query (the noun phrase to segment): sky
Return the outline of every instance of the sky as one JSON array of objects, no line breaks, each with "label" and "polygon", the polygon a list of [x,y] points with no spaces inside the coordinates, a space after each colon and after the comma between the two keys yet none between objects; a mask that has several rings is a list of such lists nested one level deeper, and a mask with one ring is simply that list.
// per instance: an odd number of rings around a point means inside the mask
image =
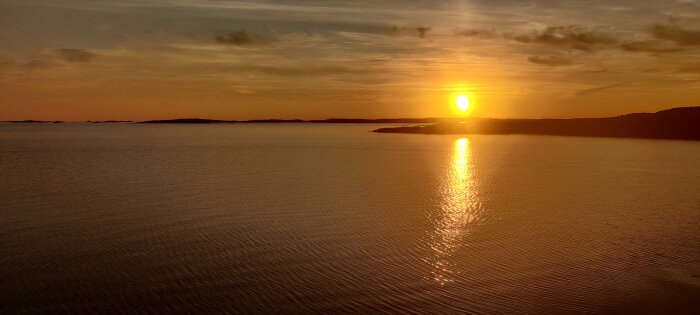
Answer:
[{"label": "sky", "polygon": [[295,119],[409,117],[457,117],[453,102],[458,95],[467,95],[472,103],[472,116],[503,118],[580,117],[612,116],[633,112],[652,112],[674,107],[700,106],[700,0],[556,0],[523,1],[509,0],[384,1],[291,0],[241,1],[229,0],[0,0],[0,120],[137,120],[193,117],[223,119]]}]

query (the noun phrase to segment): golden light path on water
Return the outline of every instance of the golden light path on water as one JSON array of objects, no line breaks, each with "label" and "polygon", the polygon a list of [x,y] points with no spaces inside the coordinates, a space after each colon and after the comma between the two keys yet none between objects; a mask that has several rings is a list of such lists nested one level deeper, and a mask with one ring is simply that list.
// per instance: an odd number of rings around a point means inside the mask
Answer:
[{"label": "golden light path on water", "polygon": [[461,138],[455,141],[450,164],[446,174],[444,184],[441,188],[442,202],[434,233],[431,246],[435,253],[431,263],[433,267],[433,279],[439,283],[444,284],[454,281],[454,276],[459,273],[457,266],[449,260],[463,244],[465,238],[479,221],[481,214],[481,206],[477,199],[476,188],[476,180],[473,166],[469,139]]}]

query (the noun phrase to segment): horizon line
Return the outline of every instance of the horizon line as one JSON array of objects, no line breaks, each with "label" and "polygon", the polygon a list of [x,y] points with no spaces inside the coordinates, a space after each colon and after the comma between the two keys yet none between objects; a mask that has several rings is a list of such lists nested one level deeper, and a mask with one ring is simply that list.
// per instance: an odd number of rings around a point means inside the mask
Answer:
[{"label": "horizon line", "polygon": [[120,120],[116,119],[98,120],[37,120],[33,119],[15,120],[4,120],[0,121],[4,123],[163,123],[188,120],[215,123],[319,123],[337,121],[344,121],[349,124],[351,121],[374,122],[380,123],[384,121],[401,122],[401,120],[425,121],[432,120],[449,120],[472,119],[514,120],[531,120],[554,119],[590,119],[611,118],[636,114],[652,114],[676,109],[687,108],[696,108],[700,106],[683,106],[681,107],[673,107],[653,112],[637,112],[622,114],[615,116],[591,117],[566,117],[554,118],[550,117],[532,118],[499,118],[468,116],[462,117],[431,117],[413,118],[409,117],[393,118],[336,118],[314,119],[302,119],[298,118],[288,119],[275,118],[239,120],[229,119],[198,118],[192,117],[164,119],[132,120]]}]

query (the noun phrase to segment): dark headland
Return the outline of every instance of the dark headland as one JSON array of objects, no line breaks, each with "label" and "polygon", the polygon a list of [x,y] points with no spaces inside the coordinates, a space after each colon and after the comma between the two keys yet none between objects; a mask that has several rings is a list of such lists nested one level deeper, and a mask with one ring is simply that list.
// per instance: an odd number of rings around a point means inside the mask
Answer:
[{"label": "dark headland", "polygon": [[667,139],[700,140],[700,107],[682,107],[651,113],[638,113],[606,118],[552,119],[494,119],[478,118],[466,119],[462,122],[446,122],[429,125],[382,128],[373,131],[380,133],[440,134],[494,134],[499,135],[510,134],[574,136]]}]

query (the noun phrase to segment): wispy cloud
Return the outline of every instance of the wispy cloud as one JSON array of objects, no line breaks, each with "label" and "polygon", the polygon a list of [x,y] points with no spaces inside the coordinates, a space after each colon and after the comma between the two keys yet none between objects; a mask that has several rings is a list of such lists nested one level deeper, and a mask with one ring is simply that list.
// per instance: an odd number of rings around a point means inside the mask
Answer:
[{"label": "wispy cloud", "polygon": [[216,42],[222,44],[228,44],[238,46],[253,46],[268,45],[272,43],[277,39],[269,37],[265,37],[252,33],[251,33],[244,29],[242,30],[231,32],[225,35],[219,36],[216,37]]},{"label": "wispy cloud", "polygon": [[576,93],[576,96],[579,97],[585,96],[597,93],[604,91],[614,89],[628,84],[631,82],[622,82],[618,83],[612,84],[581,90]]},{"label": "wispy cloud", "polygon": [[86,63],[91,61],[98,57],[98,55],[87,50],[83,49],[58,49],[54,51],[58,55],[64,60],[73,63]]},{"label": "wispy cloud", "polygon": [[385,33],[390,36],[415,36],[421,38],[425,38],[431,30],[431,28],[426,26],[411,27],[399,26],[392,26],[387,29]]},{"label": "wispy cloud", "polygon": [[669,41],[661,40],[646,40],[642,41],[628,42],[620,45],[620,48],[626,51],[635,52],[667,53],[679,51],[682,50],[674,43]]},{"label": "wispy cloud", "polygon": [[690,30],[684,29],[679,26],[675,24],[654,24],[649,28],[649,32],[657,39],[673,41],[680,45],[689,46],[696,45],[700,45],[700,30]]},{"label": "wispy cloud", "polygon": [[55,67],[57,63],[49,59],[38,58],[27,61],[21,64],[21,67],[30,70],[40,70],[47,69]]},{"label": "wispy cloud", "polygon": [[570,59],[565,57],[553,55],[549,55],[545,56],[531,56],[527,58],[531,63],[553,67],[568,66],[573,64],[573,61]]},{"label": "wispy cloud", "polygon": [[346,67],[347,66],[333,65],[305,65],[237,65],[232,67],[235,69],[242,72],[250,72],[280,76],[326,76],[350,74],[359,74],[373,72],[366,69]]},{"label": "wispy cloud", "polygon": [[696,64],[686,65],[679,68],[678,71],[682,73],[700,73],[700,63]]},{"label": "wispy cloud", "polygon": [[464,29],[456,33],[457,36],[466,37],[483,38],[488,39],[499,38],[503,37],[500,33],[499,35],[496,31],[489,29],[477,28],[474,28],[470,29]]},{"label": "wispy cloud", "polygon": [[619,40],[611,35],[596,31],[584,26],[578,25],[555,25],[553,26],[548,26],[544,29],[527,33],[508,31],[503,31],[499,32],[491,29],[481,28],[475,28],[465,29],[457,32],[456,36],[463,37],[487,39],[500,40],[510,40],[521,43],[548,46],[553,46],[568,47],[577,50],[588,52],[593,52],[597,50],[615,45]]},{"label": "wispy cloud", "polygon": [[526,35],[518,35],[511,37],[516,41],[524,43],[532,43],[550,45],[557,45],[568,46],[574,49],[590,52],[603,47],[616,43],[616,39],[608,35],[593,31],[585,27],[577,25],[569,25],[567,26],[550,26],[541,31]]}]

